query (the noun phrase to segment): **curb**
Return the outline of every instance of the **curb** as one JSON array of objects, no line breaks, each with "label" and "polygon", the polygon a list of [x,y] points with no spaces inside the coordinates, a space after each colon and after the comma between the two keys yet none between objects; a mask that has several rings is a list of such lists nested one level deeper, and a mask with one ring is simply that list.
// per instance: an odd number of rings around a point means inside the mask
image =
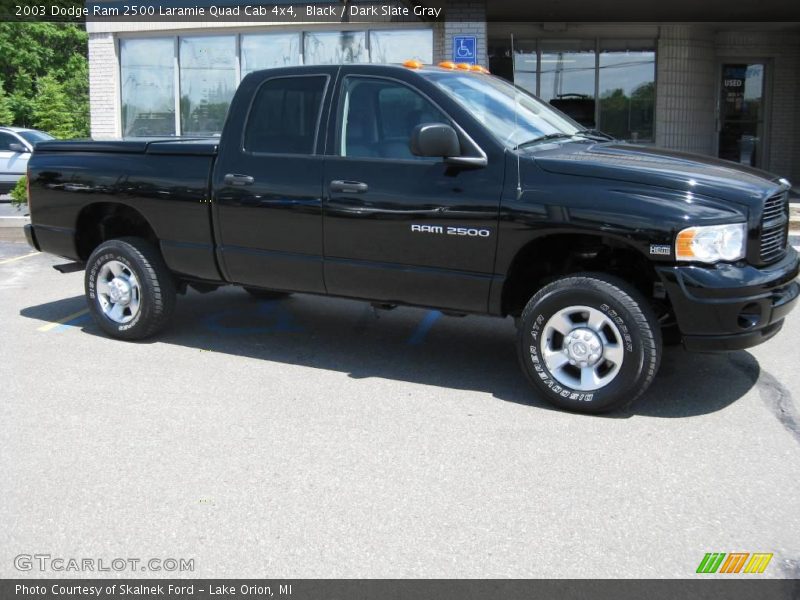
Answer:
[{"label": "curb", "polygon": [[30,223],[30,218],[27,216],[4,216],[0,218],[0,228],[21,228],[25,225]]}]

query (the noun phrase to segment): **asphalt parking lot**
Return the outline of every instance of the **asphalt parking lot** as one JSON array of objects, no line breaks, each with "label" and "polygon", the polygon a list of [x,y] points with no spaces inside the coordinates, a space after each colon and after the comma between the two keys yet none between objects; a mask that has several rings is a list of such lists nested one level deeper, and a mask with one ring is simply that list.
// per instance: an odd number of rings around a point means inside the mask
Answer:
[{"label": "asphalt parking lot", "polygon": [[379,313],[362,303],[297,295],[281,302],[258,302],[236,288],[180,297],[174,326],[161,337],[141,344],[105,339],[84,310],[82,273],[61,275],[50,267],[61,260],[32,252],[22,243],[0,242],[0,397],[0,479],[4,482],[0,514],[0,577],[48,577],[59,573],[16,570],[13,557],[23,553],[70,557],[193,557],[198,577],[691,577],[706,552],[766,552],[775,554],[763,577],[800,577],[800,373],[798,366],[799,312],[791,315],[782,334],[765,346],[728,355],[694,355],[668,348],[652,390],[628,412],[600,418],[551,411],[529,388],[515,360],[512,322],[477,317],[451,318],[432,311],[405,308]]}]

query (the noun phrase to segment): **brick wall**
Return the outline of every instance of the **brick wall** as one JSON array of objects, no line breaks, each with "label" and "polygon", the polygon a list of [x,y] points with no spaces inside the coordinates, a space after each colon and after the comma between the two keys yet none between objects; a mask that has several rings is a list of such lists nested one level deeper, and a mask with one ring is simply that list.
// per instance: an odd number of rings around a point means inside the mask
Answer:
[{"label": "brick wall", "polygon": [[714,150],[716,107],[716,60],[713,33],[701,27],[686,25],[662,26],[658,44],[657,57],[656,144],[671,149],[708,154],[712,154]]},{"label": "brick wall", "polygon": [[477,37],[477,47],[478,63],[488,68],[487,43],[486,8],[486,0],[445,0],[445,22],[437,26],[434,32],[434,63],[446,60],[452,60],[453,38],[462,35],[473,36]]},{"label": "brick wall", "polygon": [[715,31],[696,25],[670,25],[661,27],[658,46],[656,125],[656,144],[667,148],[709,154],[716,152],[718,95],[721,63],[740,60],[766,60],[768,67],[768,136],[769,154],[763,168],[800,183],[800,37],[796,33]]},{"label": "brick wall", "polygon": [[120,113],[119,108],[119,77],[118,60],[115,40],[112,33],[90,33],[88,41],[91,136],[96,139],[104,139],[121,137]]}]

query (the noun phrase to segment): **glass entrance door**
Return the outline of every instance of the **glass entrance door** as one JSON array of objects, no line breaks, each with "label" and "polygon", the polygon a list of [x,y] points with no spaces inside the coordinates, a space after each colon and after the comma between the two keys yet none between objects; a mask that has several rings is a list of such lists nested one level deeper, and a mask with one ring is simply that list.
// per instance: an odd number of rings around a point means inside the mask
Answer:
[{"label": "glass entrance door", "polygon": [[766,64],[757,62],[723,63],[721,73],[720,119],[718,153],[720,158],[755,167],[762,167],[764,160],[765,103],[765,78]]}]

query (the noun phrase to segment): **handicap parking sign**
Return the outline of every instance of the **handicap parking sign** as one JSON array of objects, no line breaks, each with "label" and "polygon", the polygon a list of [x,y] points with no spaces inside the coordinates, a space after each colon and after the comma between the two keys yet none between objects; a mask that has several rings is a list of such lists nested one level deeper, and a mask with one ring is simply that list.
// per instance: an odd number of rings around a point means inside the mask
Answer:
[{"label": "handicap parking sign", "polygon": [[477,64],[477,38],[474,36],[455,36],[453,39],[453,58],[454,62],[461,63]]}]

